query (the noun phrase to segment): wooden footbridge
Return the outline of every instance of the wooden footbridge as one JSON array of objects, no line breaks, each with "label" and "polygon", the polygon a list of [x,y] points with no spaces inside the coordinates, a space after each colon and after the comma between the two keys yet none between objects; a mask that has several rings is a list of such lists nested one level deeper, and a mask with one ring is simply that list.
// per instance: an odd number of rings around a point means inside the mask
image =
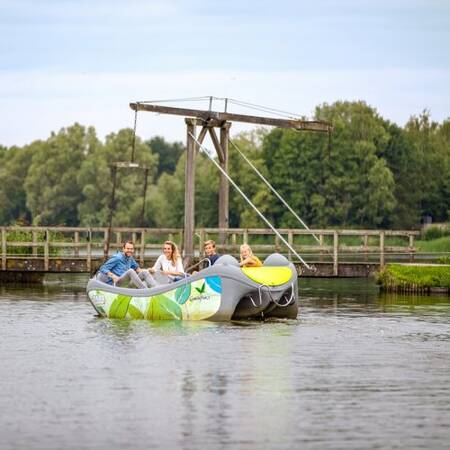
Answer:
[{"label": "wooden footbridge", "polygon": [[[279,229],[286,240],[309,264],[314,266],[314,270],[308,271],[297,261],[290,251],[270,229],[229,229],[204,228],[196,229],[192,236],[194,259],[202,258],[203,242],[208,239],[223,240],[217,247],[220,254],[231,254],[238,257],[241,243],[249,243],[255,253],[262,258],[275,251],[282,253],[292,260],[303,276],[322,277],[367,277],[389,262],[395,261],[412,262],[416,257],[414,241],[419,231],[365,230],[311,230],[319,239],[319,243],[310,237],[310,231],[302,229]],[[121,249],[123,240],[130,239],[135,242],[135,258],[143,268],[152,265],[161,251],[163,242],[168,239],[173,240],[184,250],[184,229],[119,228],[17,227],[1,227],[1,260],[0,281],[39,281],[45,273],[94,273],[105,259]]]}]

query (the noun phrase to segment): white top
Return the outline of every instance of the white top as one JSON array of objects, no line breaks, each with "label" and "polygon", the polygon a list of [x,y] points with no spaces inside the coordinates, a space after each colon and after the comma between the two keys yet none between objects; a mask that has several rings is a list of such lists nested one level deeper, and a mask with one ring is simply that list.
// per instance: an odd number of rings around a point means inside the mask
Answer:
[{"label": "white top", "polygon": [[173,265],[172,261],[167,259],[165,255],[163,254],[158,257],[158,258],[153,267],[156,270],[160,270],[164,271],[175,272],[184,273],[184,270],[181,258],[177,258],[176,265]]}]

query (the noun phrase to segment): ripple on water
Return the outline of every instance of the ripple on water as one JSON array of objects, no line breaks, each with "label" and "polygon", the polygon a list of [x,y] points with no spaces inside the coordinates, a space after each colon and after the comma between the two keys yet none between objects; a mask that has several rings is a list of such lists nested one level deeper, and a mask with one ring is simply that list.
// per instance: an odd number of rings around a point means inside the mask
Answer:
[{"label": "ripple on water", "polygon": [[353,280],[348,283],[302,281],[299,320],[258,322],[209,323],[125,321],[101,319],[95,316],[81,286],[54,284],[39,288],[0,288],[1,339],[0,402],[3,412],[0,421],[2,448],[68,449],[117,448],[307,448],[445,448],[450,438],[450,391],[448,370],[450,359],[450,303],[447,297],[396,296],[380,295],[374,284]]}]

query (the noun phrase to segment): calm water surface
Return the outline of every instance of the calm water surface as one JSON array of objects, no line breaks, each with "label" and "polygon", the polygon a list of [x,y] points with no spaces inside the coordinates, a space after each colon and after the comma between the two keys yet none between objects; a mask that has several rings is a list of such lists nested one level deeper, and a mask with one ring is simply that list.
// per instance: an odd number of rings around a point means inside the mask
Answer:
[{"label": "calm water surface", "polygon": [[373,283],[362,280],[302,280],[301,285],[301,309],[297,321],[226,323],[130,322],[97,318],[83,291],[83,280],[66,279],[40,287],[0,287],[0,449],[50,449],[255,448],[295,449],[450,448],[450,299],[445,296],[424,297],[381,295]]}]

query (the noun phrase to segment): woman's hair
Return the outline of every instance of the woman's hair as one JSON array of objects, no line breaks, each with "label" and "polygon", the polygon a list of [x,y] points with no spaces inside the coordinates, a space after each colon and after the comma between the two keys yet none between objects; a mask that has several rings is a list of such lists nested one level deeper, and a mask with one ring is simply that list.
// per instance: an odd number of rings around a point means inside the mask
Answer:
[{"label": "woman's hair", "polygon": [[177,245],[172,241],[168,240],[164,242],[164,245],[168,245],[170,246],[172,251],[170,259],[173,265],[175,266],[177,261],[180,257],[180,254]]},{"label": "woman's hair", "polygon": [[242,244],[240,247],[240,252],[242,256],[242,252],[245,248],[248,249],[250,257],[251,256],[253,256],[253,253],[251,247],[247,244]]}]

